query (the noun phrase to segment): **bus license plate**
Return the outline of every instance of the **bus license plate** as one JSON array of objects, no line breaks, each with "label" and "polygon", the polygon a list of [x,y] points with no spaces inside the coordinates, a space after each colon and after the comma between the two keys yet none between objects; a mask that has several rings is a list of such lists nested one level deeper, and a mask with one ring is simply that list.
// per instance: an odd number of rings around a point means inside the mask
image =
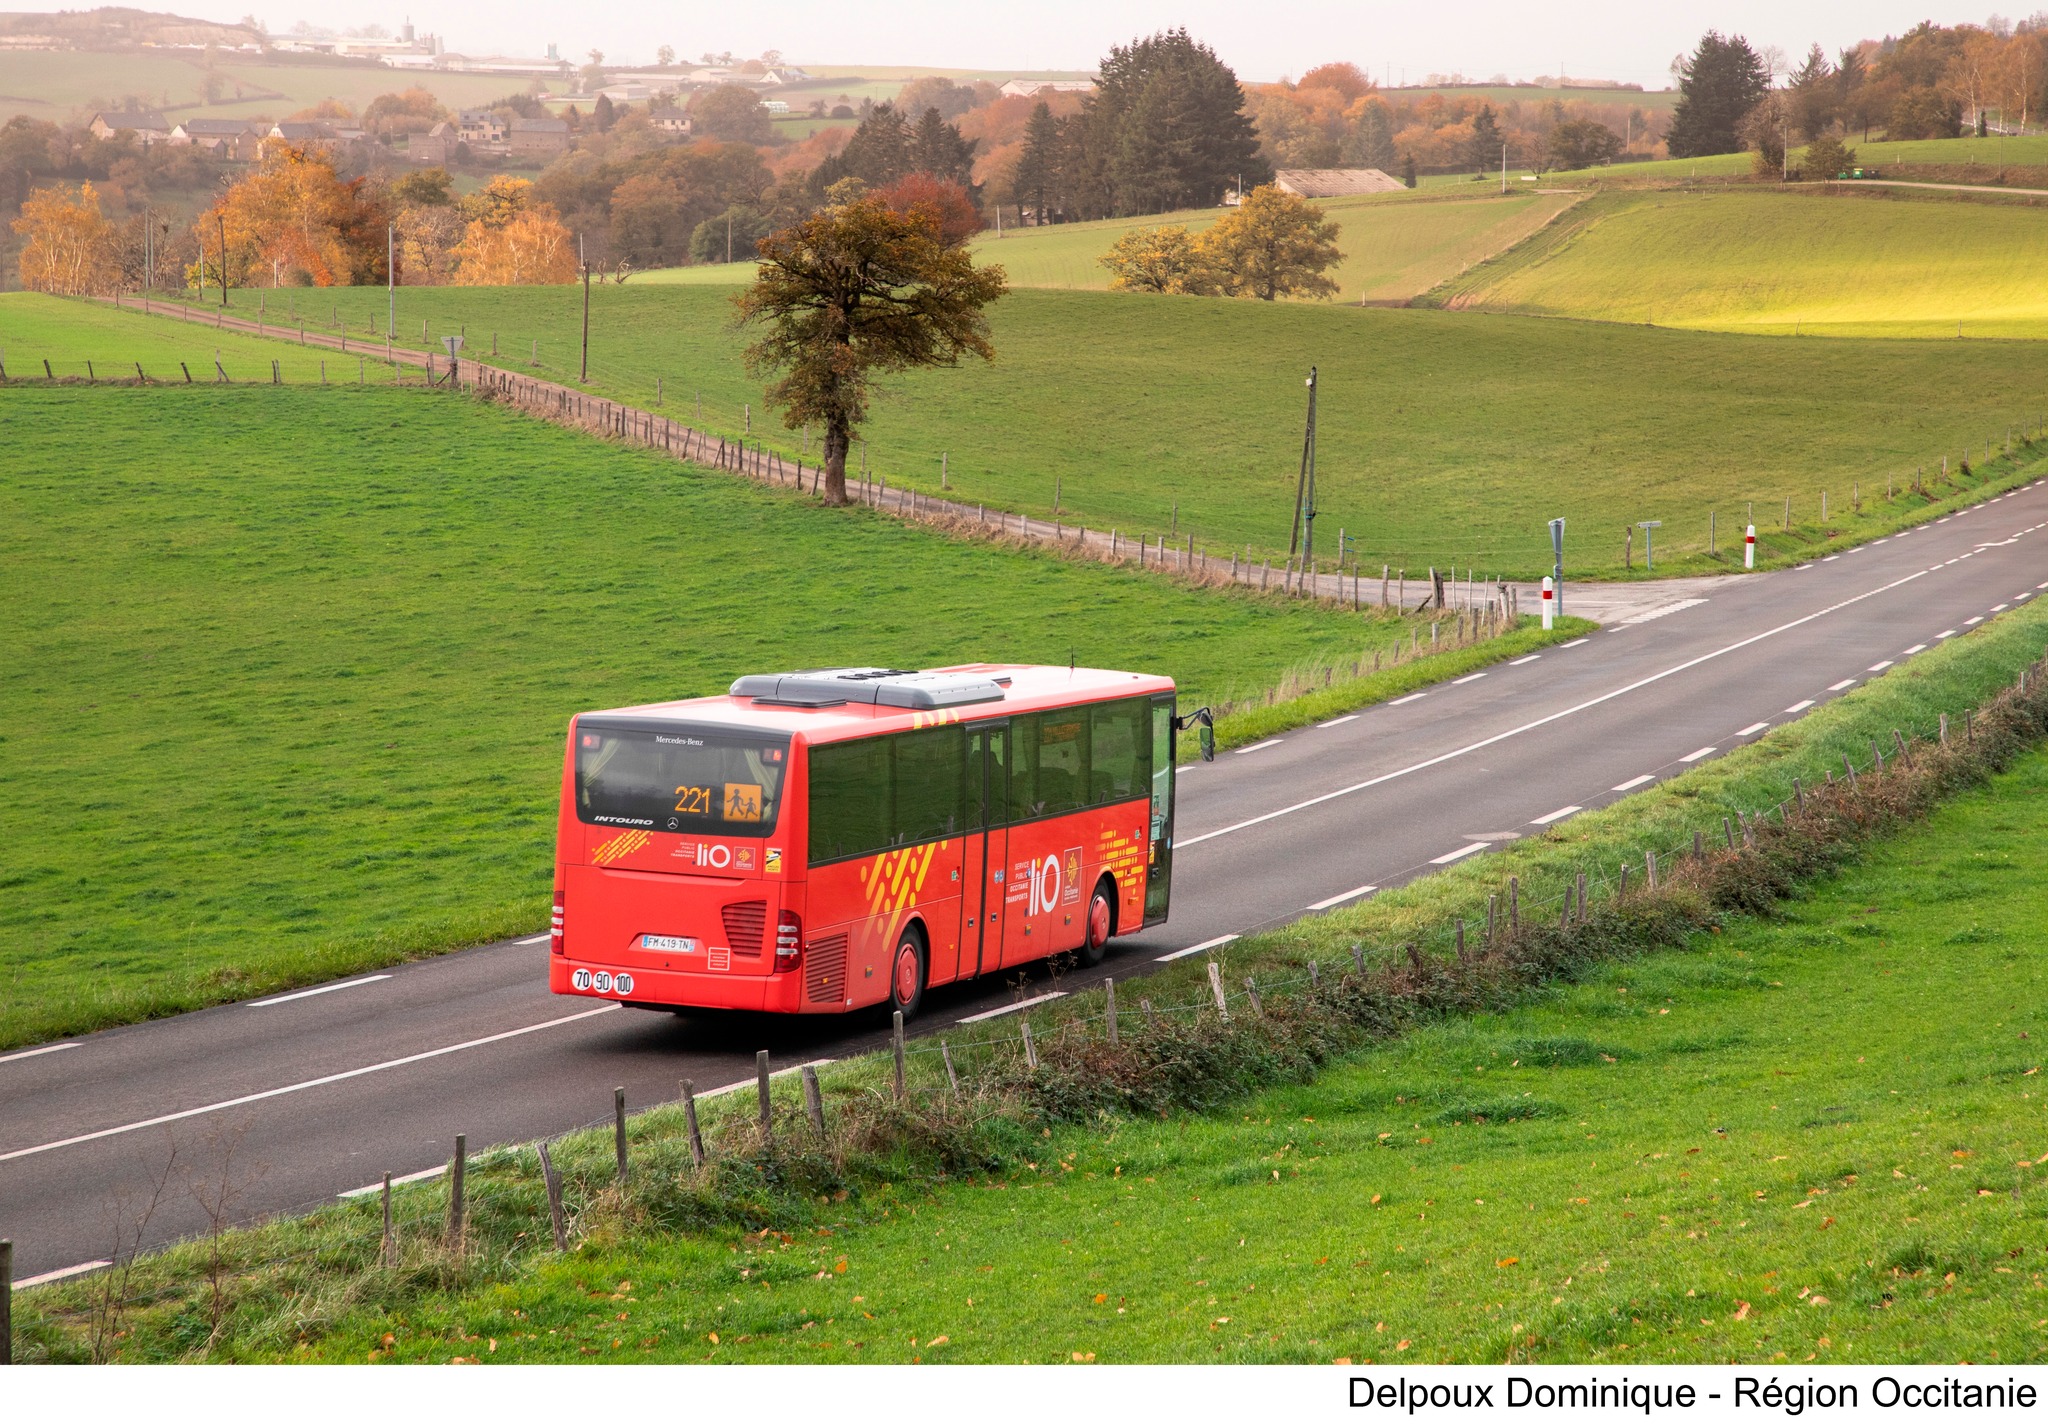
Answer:
[{"label": "bus license plate", "polygon": [[683,953],[693,953],[700,949],[700,943],[696,938],[647,934],[641,937],[642,948],[649,950]]}]

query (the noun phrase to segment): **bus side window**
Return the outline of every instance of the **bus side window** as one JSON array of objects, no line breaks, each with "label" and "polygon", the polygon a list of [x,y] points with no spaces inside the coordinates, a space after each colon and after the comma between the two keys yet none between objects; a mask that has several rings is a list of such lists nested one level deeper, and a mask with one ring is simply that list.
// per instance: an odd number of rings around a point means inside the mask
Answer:
[{"label": "bus side window", "polygon": [[890,844],[901,846],[952,836],[959,831],[960,788],[962,779],[963,729],[955,725],[895,735],[883,740],[894,745],[894,808]]},{"label": "bus side window", "polygon": [[1007,819],[1022,821],[1043,814],[1044,805],[1036,786],[1039,755],[1040,714],[1027,714],[1012,718],[1010,723],[1011,749]]},{"label": "bus side window", "polygon": [[1090,805],[1102,805],[1134,799],[1142,794],[1140,790],[1147,770],[1146,705],[1143,700],[1129,699],[1092,706],[1090,760],[1091,790]]}]

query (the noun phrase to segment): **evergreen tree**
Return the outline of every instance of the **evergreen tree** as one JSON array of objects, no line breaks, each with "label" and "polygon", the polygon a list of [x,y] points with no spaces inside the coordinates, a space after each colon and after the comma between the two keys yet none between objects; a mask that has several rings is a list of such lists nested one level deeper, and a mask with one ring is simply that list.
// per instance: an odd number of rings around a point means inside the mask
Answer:
[{"label": "evergreen tree", "polygon": [[1271,170],[1259,156],[1257,134],[1244,109],[1244,94],[1233,71],[1182,28],[1113,48],[1101,63],[1098,88],[1088,96],[1073,153],[1076,200],[1085,217],[1148,212],[1176,206],[1213,203],[1241,179],[1248,185],[1267,181]]},{"label": "evergreen tree", "polygon": [[1502,160],[1503,137],[1494,112],[1489,105],[1483,103],[1473,121],[1473,133],[1467,147],[1467,161],[1469,166],[1482,173],[1491,169]]},{"label": "evergreen tree", "polygon": [[1792,122],[1810,142],[1828,129],[1839,109],[1839,90],[1836,73],[1818,44],[1813,44],[1802,66],[1791,75]]},{"label": "evergreen tree", "polygon": [[1039,101],[1026,124],[1024,143],[1013,177],[1013,187],[1017,202],[1032,210],[1040,224],[1045,223],[1057,188],[1062,144],[1061,131],[1046,102]]},{"label": "evergreen tree", "polygon": [[869,188],[883,187],[913,171],[913,134],[901,114],[887,101],[871,106],[840,153],[823,161],[813,173],[809,184],[820,198],[837,182],[848,177],[858,178]]},{"label": "evergreen tree", "polygon": [[1402,174],[1402,181],[1407,188],[1414,189],[1418,186],[1418,174],[1417,165],[1413,154],[1409,153],[1403,157]]},{"label": "evergreen tree", "polygon": [[607,95],[600,94],[593,107],[592,118],[593,124],[600,133],[609,131],[615,121],[616,115],[615,107]]},{"label": "evergreen tree", "polygon": [[1375,100],[1368,103],[1343,142],[1342,159],[1347,165],[1368,167],[1388,171],[1395,167],[1397,160],[1390,112],[1385,104]]},{"label": "evergreen tree", "polygon": [[1680,94],[1666,142],[1671,156],[1682,158],[1737,152],[1742,146],[1736,131],[1743,117],[1763,99],[1770,78],[1764,62],[1742,37],[1725,38],[1710,29],[1692,55],[1680,63]]},{"label": "evergreen tree", "polygon": [[977,141],[963,138],[957,126],[945,121],[938,107],[927,107],[918,122],[909,146],[911,171],[926,173],[943,180],[958,184],[973,193],[972,171],[973,153]]}]

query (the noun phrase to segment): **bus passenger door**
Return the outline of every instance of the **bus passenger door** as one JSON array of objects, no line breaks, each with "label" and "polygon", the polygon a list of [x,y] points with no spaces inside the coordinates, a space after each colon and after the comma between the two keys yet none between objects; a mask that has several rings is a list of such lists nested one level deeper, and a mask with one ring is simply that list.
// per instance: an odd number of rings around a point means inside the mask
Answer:
[{"label": "bus passenger door", "polygon": [[1175,769],[1174,698],[1167,696],[1155,699],[1151,708],[1152,732],[1150,830],[1144,923],[1149,926],[1166,920],[1171,883]]},{"label": "bus passenger door", "polygon": [[1005,884],[1003,878],[1007,851],[1008,723],[1003,721],[969,724],[965,765],[966,811],[962,868],[961,925],[957,978],[965,979],[999,966]]}]

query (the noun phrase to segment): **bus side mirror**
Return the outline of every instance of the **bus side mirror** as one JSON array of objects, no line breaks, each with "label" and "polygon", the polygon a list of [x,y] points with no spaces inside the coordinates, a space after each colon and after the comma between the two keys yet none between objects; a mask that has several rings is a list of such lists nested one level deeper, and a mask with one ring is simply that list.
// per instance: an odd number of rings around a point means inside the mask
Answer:
[{"label": "bus side mirror", "polygon": [[1215,741],[1212,721],[1205,715],[1201,723],[1199,734],[1202,762],[1213,762],[1215,755]]}]

